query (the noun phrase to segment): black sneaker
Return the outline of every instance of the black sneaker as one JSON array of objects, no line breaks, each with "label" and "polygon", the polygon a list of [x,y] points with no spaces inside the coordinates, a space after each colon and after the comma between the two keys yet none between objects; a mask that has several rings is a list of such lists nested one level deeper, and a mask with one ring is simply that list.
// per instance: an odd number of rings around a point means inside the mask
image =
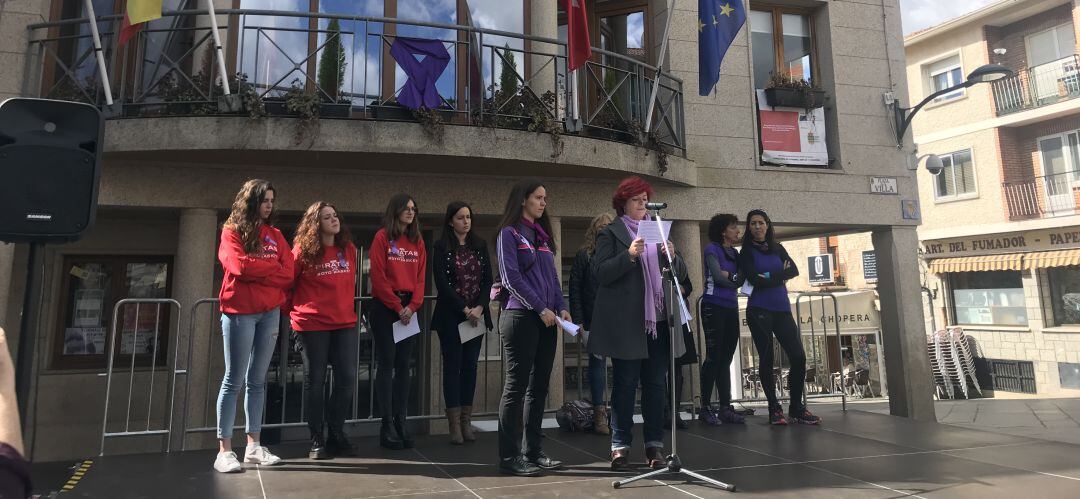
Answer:
[{"label": "black sneaker", "polygon": [[405,416],[401,415],[393,417],[394,426],[401,440],[403,445],[406,449],[414,447],[414,441],[411,435],[409,434],[407,426],[407,420]]},{"label": "black sneaker", "polygon": [[781,408],[772,408],[769,413],[769,421],[771,425],[787,425],[788,423]]},{"label": "black sneaker", "polygon": [[329,454],[333,456],[356,457],[358,454],[358,450],[355,445],[350,442],[343,430],[329,430],[328,437],[326,443],[326,449]]},{"label": "black sneaker", "polygon": [[732,405],[728,405],[719,410],[717,417],[721,424],[744,424],[745,420],[744,416],[735,411]]},{"label": "black sneaker", "polygon": [[330,459],[331,457],[327,451],[323,436],[318,433],[313,433],[311,437],[311,446],[309,452],[309,459],[316,460],[321,460]]},{"label": "black sneaker", "polygon": [[404,449],[404,445],[398,434],[392,422],[389,418],[383,418],[380,428],[380,445],[384,448],[395,450],[400,450]]},{"label": "black sneaker", "polygon": [[560,461],[552,459],[542,451],[533,456],[529,456],[526,458],[529,463],[546,471],[558,470],[563,468],[563,463]]},{"label": "black sneaker", "polygon": [[537,466],[530,463],[522,456],[516,456],[512,458],[502,459],[499,464],[498,469],[500,473],[518,476],[532,477],[541,475],[543,470]]},{"label": "black sneaker", "polygon": [[809,425],[819,425],[821,422],[821,418],[813,414],[805,408],[798,411],[793,411],[790,413],[792,421],[795,423]]}]

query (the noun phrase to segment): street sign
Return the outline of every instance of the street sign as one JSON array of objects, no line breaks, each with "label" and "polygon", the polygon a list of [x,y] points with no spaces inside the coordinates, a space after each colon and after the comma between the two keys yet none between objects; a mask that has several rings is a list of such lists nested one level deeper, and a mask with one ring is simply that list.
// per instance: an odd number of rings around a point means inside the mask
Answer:
[{"label": "street sign", "polygon": [[809,283],[813,285],[824,284],[830,284],[834,282],[833,273],[834,265],[831,253],[808,257],[808,273]]}]

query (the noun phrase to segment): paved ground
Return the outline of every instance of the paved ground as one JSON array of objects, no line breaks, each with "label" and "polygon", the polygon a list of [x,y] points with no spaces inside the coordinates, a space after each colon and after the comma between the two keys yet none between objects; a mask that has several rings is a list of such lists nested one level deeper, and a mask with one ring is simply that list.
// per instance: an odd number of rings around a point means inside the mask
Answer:
[{"label": "paved ground", "polygon": [[[679,450],[685,464],[707,475],[737,485],[739,496],[767,497],[878,498],[913,497],[938,498],[1043,497],[1080,497],[1080,445],[943,424],[920,422],[879,414],[881,403],[855,403],[842,413],[837,405],[814,405],[826,423],[820,427],[770,427],[762,415],[749,418],[748,424],[706,428],[694,423],[690,431],[680,432]],[[608,442],[605,437],[548,430],[547,452],[567,462],[567,470],[536,478],[508,477],[495,473],[496,435],[486,431],[477,443],[460,447],[447,445],[444,436],[419,437],[416,450],[383,452],[372,438],[360,440],[364,457],[314,462],[305,459],[305,447],[299,443],[274,448],[289,462],[274,468],[249,468],[245,473],[225,476],[211,471],[213,451],[95,458],[75,486],[62,497],[156,498],[413,497],[457,498],[520,497],[722,497],[728,494],[673,476],[633,484],[615,491],[610,482],[631,474],[609,472],[606,460]],[[977,426],[1008,422],[988,415],[998,409],[1022,413],[1015,401],[999,406],[972,401],[952,403],[949,418],[968,419]],[[70,462],[35,464],[35,481],[41,494],[60,489],[70,476]],[[1051,416],[1049,407],[1023,400],[1022,405],[1048,428],[1064,421]],[[1071,419],[1078,417],[1071,404],[1058,408]],[[634,449],[633,460],[642,460],[641,449]]]}]

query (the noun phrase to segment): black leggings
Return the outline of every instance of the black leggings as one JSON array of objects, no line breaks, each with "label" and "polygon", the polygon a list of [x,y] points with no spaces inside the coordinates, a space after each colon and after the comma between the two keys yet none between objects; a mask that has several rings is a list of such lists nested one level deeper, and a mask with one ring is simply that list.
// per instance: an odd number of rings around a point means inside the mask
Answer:
[{"label": "black leggings", "polygon": [[806,357],[803,345],[799,336],[799,330],[790,312],[778,312],[752,306],[746,310],[747,322],[760,359],[759,372],[760,379],[771,410],[780,407],[777,397],[773,372],[773,360],[772,336],[774,335],[791,363],[788,381],[790,396],[790,413],[799,413],[804,407],[802,399],[804,390]]},{"label": "black leggings", "polygon": [[[451,314],[447,313],[438,323],[434,324],[440,340],[440,347],[442,355],[443,392],[446,409],[464,406],[468,407],[473,405],[476,384],[478,360],[483,341],[483,336],[476,337],[463,344],[460,340],[458,325],[466,320],[465,315],[461,313]],[[481,323],[485,320],[481,317]]]},{"label": "black leggings", "polygon": [[[302,355],[305,371],[304,388],[307,393],[305,416],[312,434],[322,434],[324,422],[329,429],[341,433],[346,418],[350,412],[357,375],[358,336],[356,328],[353,327],[330,331],[300,332],[299,336],[303,346]],[[333,378],[333,386],[328,405],[325,391],[326,369],[328,364],[332,366]]]},{"label": "black leggings", "polygon": [[[375,384],[379,415],[384,418],[406,415],[411,384],[410,365],[414,340],[420,335],[414,335],[395,344],[393,336],[393,324],[401,319],[398,314],[377,300],[372,305],[370,316],[375,342],[377,368]],[[411,320],[419,320],[419,314],[414,314]],[[403,304],[408,303],[403,298]]]},{"label": "black leggings", "polygon": [[730,366],[739,343],[740,330],[738,309],[703,302],[701,313],[706,350],[705,357],[701,367],[701,396],[702,406],[706,407],[711,404],[713,388],[717,390],[717,403],[721,408],[731,404],[730,373]]}]

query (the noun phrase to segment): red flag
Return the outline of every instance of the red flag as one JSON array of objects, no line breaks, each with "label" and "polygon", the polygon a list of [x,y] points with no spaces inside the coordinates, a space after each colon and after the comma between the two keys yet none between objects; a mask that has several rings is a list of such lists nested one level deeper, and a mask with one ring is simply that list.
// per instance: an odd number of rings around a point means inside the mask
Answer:
[{"label": "red flag", "polygon": [[130,22],[128,14],[126,12],[122,21],[118,42],[118,46],[124,46],[130,39],[134,38],[137,34],[145,25],[145,23],[141,23],[133,25]]},{"label": "red flag", "polygon": [[584,65],[592,54],[591,46],[588,29],[588,19],[584,0],[564,0],[565,9],[567,13],[568,55],[568,69],[572,71]]}]

